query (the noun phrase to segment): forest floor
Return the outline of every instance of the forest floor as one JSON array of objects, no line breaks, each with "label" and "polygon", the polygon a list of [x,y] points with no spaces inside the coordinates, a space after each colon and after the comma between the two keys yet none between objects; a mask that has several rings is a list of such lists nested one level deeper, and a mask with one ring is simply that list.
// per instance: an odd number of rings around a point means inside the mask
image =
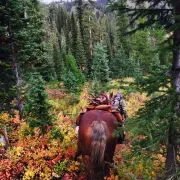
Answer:
[{"label": "forest floor", "polygon": [[[53,113],[55,116],[52,127],[49,127],[49,132],[45,135],[40,135],[38,129],[32,130],[28,125],[25,120],[20,121],[17,112],[13,118],[10,114],[3,112],[5,113],[0,114],[0,123],[5,124],[8,128],[8,133],[10,144],[10,148],[5,152],[7,153],[0,152],[0,179],[3,180],[17,179],[30,180],[34,179],[43,180],[57,179],[68,180],[83,180],[85,177],[85,167],[80,157],[78,161],[74,161],[74,157],[77,149],[77,138],[75,132],[75,119],[79,114],[88,104],[88,98],[89,90],[87,84],[80,94],[80,100],[77,104],[73,95],[68,94],[56,87],[48,86],[47,91],[49,95],[49,101],[53,107]],[[116,180],[120,179],[125,180],[129,180],[134,177],[138,177],[138,179],[142,179],[144,172],[148,170],[143,168],[143,164],[140,162],[133,168],[129,166],[130,162],[128,164],[123,156],[126,155],[131,151],[131,135],[126,131],[126,138],[124,144],[117,145],[114,160],[116,168],[111,170],[111,177],[108,177],[107,180]],[[145,94],[135,93],[129,93],[125,98],[127,106],[128,117],[131,118],[143,104],[147,98]],[[148,172],[152,178],[157,173],[152,170]],[[109,92],[117,93],[117,89],[112,89]]]}]

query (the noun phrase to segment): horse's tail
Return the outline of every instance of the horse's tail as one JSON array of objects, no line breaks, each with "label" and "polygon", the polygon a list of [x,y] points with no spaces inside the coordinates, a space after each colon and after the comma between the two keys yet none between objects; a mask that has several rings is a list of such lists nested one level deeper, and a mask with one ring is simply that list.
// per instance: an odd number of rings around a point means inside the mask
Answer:
[{"label": "horse's tail", "polygon": [[91,145],[91,161],[94,166],[94,167],[101,166],[101,165],[104,161],[104,155],[106,147],[107,133],[107,124],[103,121],[94,121],[91,126],[91,136],[92,140]]}]

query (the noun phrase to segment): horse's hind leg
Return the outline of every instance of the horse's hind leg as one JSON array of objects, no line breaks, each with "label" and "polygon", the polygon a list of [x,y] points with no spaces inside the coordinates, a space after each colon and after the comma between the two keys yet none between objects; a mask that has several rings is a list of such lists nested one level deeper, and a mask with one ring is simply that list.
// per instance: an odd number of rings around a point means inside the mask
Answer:
[{"label": "horse's hind leg", "polygon": [[104,173],[107,178],[110,174],[110,168],[111,160],[110,160],[108,155],[106,153],[105,156],[105,166]]},{"label": "horse's hind leg", "polygon": [[110,167],[113,162],[114,164],[113,158],[115,150],[115,145],[114,145],[110,147],[109,147],[107,151],[109,153],[105,153],[105,176],[109,176],[110,174]]}]

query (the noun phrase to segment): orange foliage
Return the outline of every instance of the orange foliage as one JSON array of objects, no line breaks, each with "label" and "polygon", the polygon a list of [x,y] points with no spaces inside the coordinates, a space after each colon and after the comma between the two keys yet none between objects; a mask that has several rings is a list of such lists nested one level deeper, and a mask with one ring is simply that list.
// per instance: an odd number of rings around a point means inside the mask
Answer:
[{"label": "orange foliage", "polygon": [[70,159],[74,158],[76,153],[76,149],[73,147],[71,147],[67,149],[65,156],[66,159]]},{"label": "orange foliage", "polygon": [[[58,110],[57,120],[53,126],[60,130],[63,136],[63,141],[59,139],[52,139],[50,133],[43,136],[39,136],[38,130],[33,136],[20,136],[26,131],[31,131],[26,123],[19,120],[18,113],[13,117],[6,113],[0,114],[0,123],[6,124],[11,126],[11,130],[8,135],[10,140],[10,144],[14,146],[11,148],[3,155],[0,154],[0,180],[22,179],[29,180],[33,179],[46,180],[52,179],[53,176],[57,176],[57,178],[64,180],[84,180],[86,179],[81,163],[73,160],[76,152],[76,140],[75,133],[73,125],[73,122],[68,116],[64,117],[63,114],[65,113]],[[126,97],[127,111],[129,117],[134,116],[138,109],[143,105],[146,100],[148,100],[145,94],[132,93]],[[123,165],[120,167],[127,167],[122,153],[129,153],[131,150],[130,138],[127,134],[128,143],[116,146],[116,152],[114,157],[114,161],[116,165]],[[80,103],[74,106],[74,110],[72,114],[78,114],[80,111],[80,107],[84,108],[87,104],[87,99],[83,97],[87,96],[87,88],[81,94]],[[67,96],[64,92],[57,89],[51,90],[49,88],[48,93],[52,99],[62,99]],[[160,163],[164,163],[164,158],[157,154],[155,164],[156,168],[159,168]],[[111,172],[110,177],[106,177],[106,180],[116,180],[120,179],[115,175],[115,173],[112,169]],[[143,173],[143,168],[140,164],[137,168],[139,174]],[[72,106],[68,106],[65,102],[64,106],[65,109],[70,108],[73,110]],[[135,174],[131,168],[127,169],[127,171]],[[58,170],[63,172],[59,172],[55,170],[58,165],[60,166]],[[52,129],[52,127],[49,127],[49,133]],[[142,136],[138,137],[142,139],[146,137]],[[61,170],[61,165],[63,166]]]},{"label": "orange foliage", "polygon": [[44,180],[48,180],[52,178],[56,167],[59,162],[67,161],[67,167],[63,169],[63,172],[59,173],[63,175],[68,173],[73,180],[76,174],[70,171],[79,172],[80,168],[79,167],[80,163],[72,160],[75,156],[76,150],[73,146],[74,146],[72,139],[76,140],[75,139],[75,133],[71,133],[73,129],[70,120],[66,117],[62,117],[59,123],[55,122],[53,127],[55,127],[61,131],[64,137],[64,142],[59,139],[52,139],[51,135],[51,131],[52,127],[49,127],[49,133],[41,137],[37,128],[34,135],[29,135],[24,136],[25,132],[30,132],[31,130],[26,122],[18,120],[20,119],[17,113],[14,117],[11,117],[6,113],[0,115],[0,120],[11,126],[11,130],[8,134],[12,148],[9,148],[7,152],[3,154],[0,154],[1,161],[0,162],[0,180],[23,179],[28,180],[35,179]]}]

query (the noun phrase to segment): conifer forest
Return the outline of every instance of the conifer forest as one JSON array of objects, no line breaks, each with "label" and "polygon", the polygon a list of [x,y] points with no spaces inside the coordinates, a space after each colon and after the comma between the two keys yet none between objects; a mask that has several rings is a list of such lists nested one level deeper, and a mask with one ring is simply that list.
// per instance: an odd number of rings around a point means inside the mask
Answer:
[{"label": "conifer forest", "polygon": [[[0,180],[132,180],[180,180],[180,175],[180,0],[63,0],[59,1],[35,0],[0,0]],[[111,105],[98,105],[104,107],[108,106],[108,110],[97,109],[97,104],[94,100],[103,95],[107,98],[109,103],[113,102],[110,94],[116,95],[120,93],[126,104],[126,116],[121,125],[116,125],[117,127],[110,136],[115,139],[125,135],[123,142],[115,144],[115,149],[112,162],[106,157],[114,151],[108,149],[108,138],[106,141],[104,154],[98,153],[104,159],[94,166],[90,156],[83,153],[82,147],[80,156],[77,156],[80,140],[82,129],[77,136],[77,125],[81,129],[81,123],[77,124],[77,119],[82,120],[87,111],[105,111],[115,118],[118,118],[110,111]],[[100,172],[102,167],[103,176],[96,176],[95,170]],[[100,134],[100,127],[93,131]],[[88,126],[93,129],[93,124]],[[89,156],[89,162],[85,157]],[[90,106],[94,110],[89,110]]]}]

